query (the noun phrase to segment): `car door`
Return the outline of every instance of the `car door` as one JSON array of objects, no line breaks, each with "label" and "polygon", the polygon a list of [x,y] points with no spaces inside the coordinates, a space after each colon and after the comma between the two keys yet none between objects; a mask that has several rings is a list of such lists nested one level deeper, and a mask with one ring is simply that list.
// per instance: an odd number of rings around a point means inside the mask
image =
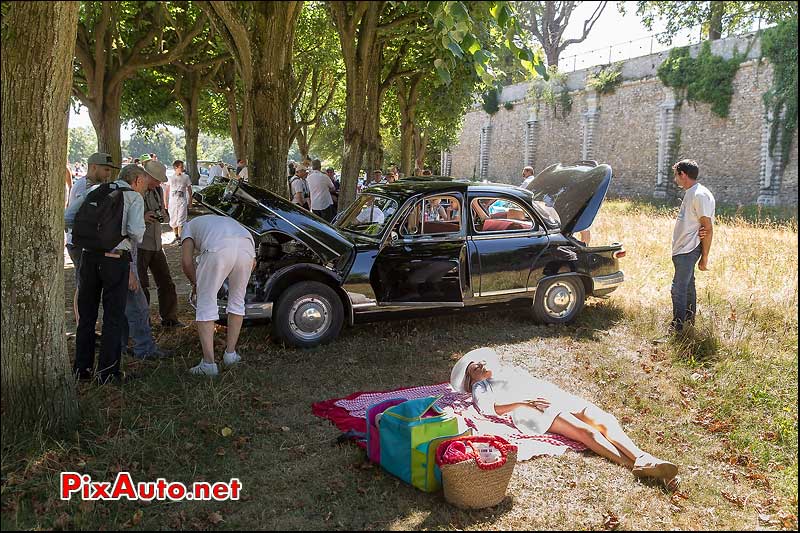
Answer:
[{"label": "car door", "polygon": [[520,201],[495,194],[481,194],[469,196],[469,234],[470,262],[472,269],[473,296],[480,298],[502,297],[511,294],[531,292],[536,288],[528,284],[531,271],[538,259],[548,246],[548,235],[534,215]]},{"label": "car door", "polygon": [[376,258],[370,279],[380,306],[406,306],[423,307],[444,306],[463,307],[464,293],[468,286],[466,234],[464,224],[463,196],[459,193],[447,193],[427,196],[417,200],[401,215],[392,231],[390,239],[381,250]]}]

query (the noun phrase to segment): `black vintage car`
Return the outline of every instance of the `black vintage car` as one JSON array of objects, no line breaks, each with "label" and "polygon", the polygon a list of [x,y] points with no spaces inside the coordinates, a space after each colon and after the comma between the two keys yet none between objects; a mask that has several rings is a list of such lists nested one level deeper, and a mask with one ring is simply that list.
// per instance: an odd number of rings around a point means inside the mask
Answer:
[{"label": "black vintage car", "polygon": [[[368,187],[332,225],[275,194],[235,180],[211,185],[193,195],[195,199],[217,214],[233,217],[252,232],[257,246],[257,262],[246,294],[246,318],[271,318],[274,335],[292,346],[308,347],[335,339],[344,324],[389,317],[398,317],[501,306],[520,306],[529,309],[538,322],[562,324],[572,321],[583,307],[586,296],[604,296],[616,289],[624,279],[617,260],[625,254],[620,243],[588,248],[571,235],[590,227],[603,201],[612,176],[611,167],[583,161],[573,166],[555,165],[544,170],[533,182],[530,190],[508,185],[464,182],[445,178],[414,179]],[[224,285],[219,294],[220,316],[224,316],[227,292]]]}]

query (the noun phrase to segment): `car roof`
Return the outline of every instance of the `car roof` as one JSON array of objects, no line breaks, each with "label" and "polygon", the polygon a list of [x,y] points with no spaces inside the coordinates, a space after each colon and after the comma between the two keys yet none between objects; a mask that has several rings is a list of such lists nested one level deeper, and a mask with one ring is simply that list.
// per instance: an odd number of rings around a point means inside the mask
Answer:
[{"label": "car roof", "polygon": [[532,195],[530,191],[513,185],[498,183],[471,182],[438,177],[425,177],[426,179],[419,180],[415,179],[402,179],[396,182],[372,185],[361,191],[361,194],[375,193],[390,197],[400,204],[412,196],[451,192],[486,194],[502,194],[509,195],[531,203]]}]

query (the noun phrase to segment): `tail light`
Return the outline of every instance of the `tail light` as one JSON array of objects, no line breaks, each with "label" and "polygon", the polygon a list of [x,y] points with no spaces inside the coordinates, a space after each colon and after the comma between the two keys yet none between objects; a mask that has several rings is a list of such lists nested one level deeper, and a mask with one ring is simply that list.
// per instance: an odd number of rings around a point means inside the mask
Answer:
[{"label": "tail light", "polygon": [[614,252],[613,251],[612,257],[616,259],[618,259],[626,256],[626,251],[624,250],[619,250]]}]

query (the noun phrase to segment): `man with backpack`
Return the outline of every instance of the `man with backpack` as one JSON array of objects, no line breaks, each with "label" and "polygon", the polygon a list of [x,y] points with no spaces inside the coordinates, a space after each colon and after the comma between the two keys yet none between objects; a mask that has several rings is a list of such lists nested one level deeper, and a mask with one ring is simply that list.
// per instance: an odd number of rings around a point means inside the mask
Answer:
[{"label": "man with backpack", "polygon": [[115,182],[96,185],[70,205],[65,214],[65,223],[72,231],[74,245],[83,248],[79,275],[78,310],[80,315],[76,335],[76,352],[73,371],[79,380],[91,380],[94,376],[95,329],[101,297],[104,309],[102,337],[96,378],[102,384],[113,382],[121,385],[127,380],[120,370],[121,342],[129,285],[136,282],[131,273],[131,250],[141,241],[145,231],[143,194],[147,189],[150,175],[139,165],[125,165]]}]

